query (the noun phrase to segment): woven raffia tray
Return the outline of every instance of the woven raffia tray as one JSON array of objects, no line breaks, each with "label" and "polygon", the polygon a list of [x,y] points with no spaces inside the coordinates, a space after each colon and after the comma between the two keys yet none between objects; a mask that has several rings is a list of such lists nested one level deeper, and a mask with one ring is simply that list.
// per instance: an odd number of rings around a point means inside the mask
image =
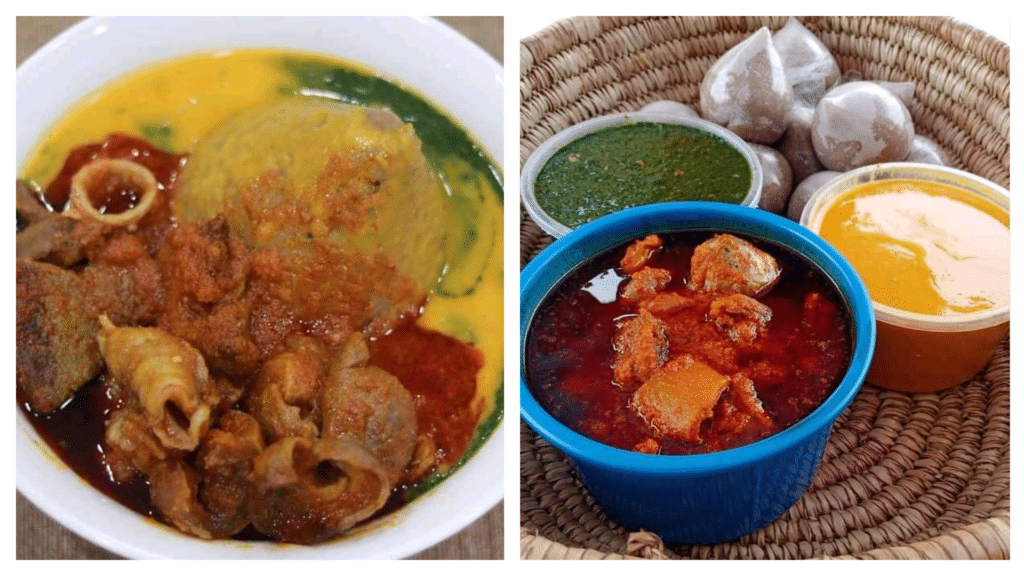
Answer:
[{"label": "woven raffia tray", "polygon": [[[835,424],[820,468],[807,494],[777,521],[748,536],[718,545],[666,545],[654,533],[631,533],[604,517],[564,457],[521,422],[521,557],[527,559],[712,558],[1008,558],[1010,553],[1009,341],[1007,337],[985,369],[969,382],[937,394],[904,394],[866,386]],[[654,100],[673,99],[698,109],[698,88],[705,72],[722,53],[764,25],[775,31],[785,24],[787,17],[579,17],[560,21],[521,42],[521,162],[544,140],[570,125],[595,116],[635,110]],[[1009,45],[952,19],[935,17],[815,17],[799,19],[829,47],[843,71],[867,79],[916,83],[911,111],[917,132],[938,142],[952,158],[952,166],[983,176],[1009,189]],[[521,267],[552,241],[521,209]]]}]

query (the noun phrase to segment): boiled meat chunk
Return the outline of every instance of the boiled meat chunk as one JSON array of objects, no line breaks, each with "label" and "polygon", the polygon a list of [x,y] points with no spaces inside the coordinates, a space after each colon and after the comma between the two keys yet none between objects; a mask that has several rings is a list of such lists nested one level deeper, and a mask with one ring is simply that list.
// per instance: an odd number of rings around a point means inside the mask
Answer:
[{"label": "boiled meat chunk", "polygon": [[756,298],[768,292],[777,283],[782,269],[772,256],[760,250],[749,242],[728,234],[718,234],[697,246],[691,259],[691,285],[697,290],[735,292]]},{"label": "boiled meat chunk", "polygon": [[702,423],[713,416],[715,406],[731,382],[729,377],[719,373],[709,366],[687,354],[676,357],[663,366],[634,393],[631,403],[633,409],[663,436],[679,441],[693,444],[701,442],[700,429]]},{"label": "boiled meat chunk", "polygon": [[632,389],[648,378],[667,361],[669,353],[669,342],[665,323],[646,310],[641,310],[638,315],[627,319],[620,325],[613,344],[616,354],[614,361],[614,382],[627,389]]},{"label": "boiled meat chunk", "polygon": [[772,311],[770,307],[754,299],[739,293],[735,293],[716,299],[711,303],[709,317],[716,327],[724,333],[734,342],[744,344],[751,344],[767,327],[772,315]]}]

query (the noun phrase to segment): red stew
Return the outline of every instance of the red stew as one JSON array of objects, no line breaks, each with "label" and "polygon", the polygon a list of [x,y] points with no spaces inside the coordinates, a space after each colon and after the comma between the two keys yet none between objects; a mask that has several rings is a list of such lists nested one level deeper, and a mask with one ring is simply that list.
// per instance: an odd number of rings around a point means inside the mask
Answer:
[{"label": "red stew", "polygon": [[[483,355],[475,346],[415,325],[414,318],[405,317],[389,333],[369,342],[370,362],[397,377],[413,396],[417,428],[433,442],[433,470],[443,471],[456,464],[469,447],[483,408],[475,401],[477,375],[483,364]],[[142,473],[127,481],[116,481],[105,454],[105,428],[110,415],[121,406],[121,401],[110,397],[103,373],[79,389],[62,407],[49,413],[34,412],[19,388],[17,400],[35,429],[68,466],[101,492],[142,515],[160,519],[160,514],[152,501],[149,481]],[[85,164],[99,158],[130,159],[151,169],[164,195],[172,194],[176,178],[188,156],[165,152],[140,139],[115,133],[100,143],[84,145],[71,151],[58,177],[47,187],[44,200],[59,211],[66,205],[71,177]],[[258,351],[260,359],[271,354],[288,333],[300,332],[329,341],[330,333],[320,325],[295,321],[293,314],[281,313],[278,317],[266,311],[266,306],[253,308],[253,322],[276,336],[255,339],[265,345]],[[140,224],[137,234],[154,253],[168,230],[174,226],[165,197]],[[306,274],[310,290],[330,285],[331,280],[350,286],[371,280],[376,272],[371,266],[348,266],[354,270],[351,278],[325,267],[320,275]],[[188,278],[153,279],[135,275],[137,285],[146,287],[143,293],[156,295],[157,319],[147,318],[146,324],[159,323],[173,306],[161,300],[165,288]],[[393,512],[417,495],[420,483],[430,479],[422,478],[395,486],[387,503],[364,523]],[[175,328],[191,337],[193,346],[217,337],[216,325],[204,313],[200,319],[212,322],[193,329],[196,334],[175,323]],[[207,359],[217,376],[231,379],[236,386],[248,387],[253,377],[253,369],[219,372],[211,359]],[[258,302],[273,302],[273,282],[262,277],[261,282],[248,282]],[[232,538],[242,540],[273,540],[250,525]],[[263,275],[273,277],[272,267],[261,261]],[[315,306],[314,299],[302,295],[306,305]],[[233,407],[244,410],[245,396]],[[331,298],[338,299],[335,290],[325,290]],[[125,298],[124,294],[114,293],[111,298]],[[108,247],[107,257],[117,249]],[[319,324],[329,323],[321,315]],[[208,252],[198,249],[199,258]],[[157,282],[153,287],[144,282]]]},{"label": "red stew", "polygon": [[[710,320],[711,306],[723,293],[705,292],[689,284],[691,258],[696,246],[711,236],[707,233],[679,232],[660,235],[665,244],[654,252],[647,264],[651,269],[667,270],[672,279],[661,291],[687,300],[685,308],[654,309],[654,315],[666,328],[667,346],[673,357],[689,354],[694,361],[731,380],[709,418],[700,423],[699,442],[686,442],[666,436],[635,409],[635,386],[625,386],[615,381],[616,336],[626,318],[636,317],[640,305],[623,297],[627,276],[620,264],[627,249],[626,245],[593,258],[569,274],[550,293],[533,317],[525,345],[525,372],[528,385],[543,407],[563,424],[592,439],[623,449],[666,454],[695,454],[733,448],[776,433],[800,420],[825,400],[845,373],[852,349],[849,314],[833,284],[811,264],[786,248],[757,240],[748,241],[775,258],[781,269],[778,284],[756,299],[771,309],[771,319],[752,342],[738,342]],[[743,426],[733,426],[727,421],[736,415],[734,406],[740,404],[737,382],[745,381],[748,377],[767,417],[753,418]]]}]

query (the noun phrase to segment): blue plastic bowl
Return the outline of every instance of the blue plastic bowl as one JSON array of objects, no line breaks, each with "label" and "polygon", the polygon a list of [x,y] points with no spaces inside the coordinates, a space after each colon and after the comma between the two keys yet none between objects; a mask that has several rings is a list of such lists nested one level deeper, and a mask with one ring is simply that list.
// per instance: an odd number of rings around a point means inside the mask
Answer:
[{"label": "blue plastic bowl", "polygon": [[[875,322],[870,298],[859,276],[842,256],[818,236],[790,220],[755,208],[711,202],[672,202],[632,208],[600,218],[569,232],[538,254],[520,274],[520,324],[521,416],[538,434],[566,455],[595,499],[609,517],[628,529],[653,531],[669,542],[703,544],[727,541],[752,532],[778,518],[806,492],[820,462],[832,424],[857,394],[864,380],[875,347]],[[706,230],[738,233],[779,243],[802,255],[832,279],[848,306],[852,319],[854,349],[848,370],[834,392],[817,409],[796,424],[770,437],[734,449],[699,455],[650,455],[618,449],[587,438],[557,421],[542,408],[526,384],[524,358],[525,337],[536,308],[567,273],[596,254],[652,233],[682,230]]]}]

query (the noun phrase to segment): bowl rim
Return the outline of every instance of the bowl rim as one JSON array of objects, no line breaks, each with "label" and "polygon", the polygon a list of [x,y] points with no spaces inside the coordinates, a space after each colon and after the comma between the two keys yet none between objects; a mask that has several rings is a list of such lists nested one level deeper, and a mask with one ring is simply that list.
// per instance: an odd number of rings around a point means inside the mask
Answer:
[{"label": "bowl rim", "polygon": [[[47,114],[32,118],[26,135],[18,121],[16,135],[16,167],[19,171],[36,143],[33,136],[55,123],[67,108],[56,107],[51,102],[78,101],[108,83],[147,66],[192,54],[250,48],[277,48],[321,55],[364,66],[380,76],[424,97],[434,106],[456,121],[481,144],[491,159],[504,171],[504,153],[503,118],[477,109],[473,102],[490,95],[489,91],[498,87],[504,97],[504,74],[502,64],[472,41],[441,20],[427,16],[155,16],[89,16],[64,30],[27,57],[16,69],[16,118],[21,118],[23,105],[35,116],[40,105]],[[188,38],[162,42],[150,53],[103,54],[111,63],[112,75],[93,78],[86,82],[64,85],[53,94],[33,94],[27,86],[50,73],[45,62],[55,58],[87,69],[93,62],[79,47],[94,37],[101,38],[121,27],[133,26],[147,30],[176,26],[187,34],[190,22],[208,26],[219,25],[223,35],[201,46],[194,45]],[[438,55],[422,54],[422,58],[443,69],[450,80],[461,79],[464,68],[451,62],[453,55],[471,56],[474,65],[489,69],[486,81],[464,84],[460,91],[452,91],[448,82],[409,61],[394,61],[401,69],[384,69],[361,59],[374,60],[381,51],[375,43],[359,43],[359,52],[342,56],[333,51],[330,36],[321,29],[325,24],[346,25],[357,21],[385,35],[400,35],[417,30],[433,35],[436,41],[433,45],[450,45],[450,49]],[[307,27],[315,32],[267,42],[244,33],[241,27],[280,26],[284,24]],[[474,132],[465,121],[467,115],[486,128]],[[157,35],[163,38],[170,35],[165,29]],[[407,40],[396,45],[413,45]]]},{"label": "bowl rim", "polygon": [[763,168],[754,149],[735,133],[720,125],[700,117],[675,114],[669,112],[641,111],[613,113],[584,120],[560,131],[544,141],[530,154],[523,166],[520,179],[520,194],[526,211],[542,230],[557,238],[569,232],[572,228],[556,220],[541,207],[535,195],[534,184],[539,173],[551,157],[570,143],[592,133],[608,128],[628,125],[634,122],[650,122],[682,125],[708,132],[723,139],[743,155],[751,171],[751,183],[746,195],[740,205],[757,206],[760,200],[763,184]]},{"label": "bowl rim", "polygon": [[[866,165],[844,172],[834,177],[812,194],[805,205],[798,221],[817,235],[825,213],[850,190],[870,182],[894,179],[922,179],[948,185],[977,195],[1005,210],[1009,218],[1011,214],[1009,190],[985,178],[966,171],[946,166],[919,162],[889,162]],[[877,320],[894,326],[929,332],[958,333],[993,327],[1010,321],[1010,302],[990,309],[972,313],[944,316],[906,311],[872,300]]]},{"label": "bowl rim", "polygon": [[[26,58],[16,69],[17,168],[19,172],[41,133],[58,120],[66,108],[122,74],[177,57],[224,48],[279,48],[321,54],[364,66],[418,94],[459,123],[500,169],[504,170],[503,115],[488,113],[488,105],[468,114],[460,99],[487,96],[481,102],[500,102],[504,94],[504,71],[495,58],[450,26],[433,17],[342,17],[92,16],[70,26]],[[206,541],[186,535],[135,512],[104,495],[70,469],[39,436],[19,406],[15,406],[16,489],[43,512],[69,530],[103,548],[129,558],[170,558],[249,559],[398,558],[416,554],[459,532],[500,503],[504,497],[504,397],[498,398],[502,416],[487,438],[460,468],[405,506],[344,537],[313,546],[227,540]],[[432,46],[446,46],[445,51],[420,55],[458,77],[472,70],[481,70],[485,76],[449,98],[442,98],[436,86],[420,86],[416,79],[336,51],[284,43],[279,29],[274,43],[246,34],[237,28],[259,26],[269,22],[278,29],[310,22],[323,26],[376,25],[391,34],[418,34]],[[88,86],[68,86],[68,90],[51,96],[64,106],[34,104],[33,84],[49,73],[51,58],[70,59],[94,37],[139,25],[173,23],[180,27],[196,21],[233,25],[236,31],[221,30],[216,40],[231,46],[200,44],[191,39],[176,40],[174,45],[160,44],[154,54],[103,54],[111,59],[110,71]],[[446,512],[414,527],[406,519],[429,506]],[[24,123],[22,107],[35,111],[40,105],[48,115]],[[382,530],[394,531],[396,538],[385,547],[381,545]],[[36,484],[31,475],[45,476],[53,487]],[[107,524],[94,523],[95,514],[104,514]],[[464,495],[471,491],[480,497],[467,501]],[[367,51],[378,50],[368,42]]]},{"label": "bowl rim", "polygon": [[[520,332],[520,404],[522,417],[540,435],[571,458],[602,468],[643,476],[691,476],[715,474],[750,466],[784,452],[827,430],[854,398],[864,382],[874,351],[876,328],[874,314],[866,288],[850,264],[830,245],[804,227],[783,217],[756,208],[714,202],[690,201],[654,204],[632,208],[598,218],[566,234],[541,251],[522,271],[520,283]],[[526,382],[524,353],[527,332],[537,306],[567,273],[593,254],[660,230],[701,229],[722,230],[727,230],[780,243],[798,252],[824,271],[848,303],[853,326],[854,346],[847,372],[829,397],[809,414],[788,428],[761,440],[724,451],[691,455],[649,455],[609,446],[577,433],[551,416],[537,401]],[[553,280],[554,272],[544,273],[549,266],[561,270]],[[768,231],[779,234],[782,238],[766,236]],[[559,264],[572,262],[565,271]]]}]

